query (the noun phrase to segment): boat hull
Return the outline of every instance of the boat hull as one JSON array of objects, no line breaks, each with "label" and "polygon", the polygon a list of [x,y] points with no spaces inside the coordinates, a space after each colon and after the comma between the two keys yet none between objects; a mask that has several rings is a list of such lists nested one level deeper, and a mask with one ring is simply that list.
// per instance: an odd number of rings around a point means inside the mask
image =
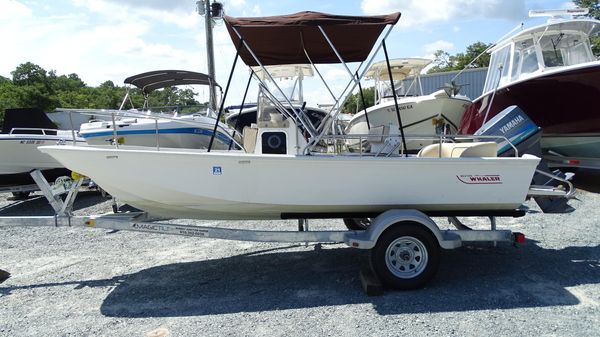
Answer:
[{"label": "boat hull", "polygon": [[213,152],[164,150],[83,148],[75,146],[51,146],[39,148],[71,169],[89,177],[119,200],[158,216],[207,219],[279,219],[290,213],[309,214],[379,213],[394,208],[405,208],[433,211],[515,210],[525,199],[532,176],[539,161],[538,157],[516,158],[392,158],[318,155],[309,156],[255,155],[238,152]]},{"label": "boat hull", "polygon": [[38,150],[38,146],[51,145],[55,145],[60,141],[66,140],[57,136],[35,135],[7,134],[0,134],[0,155],[2,159],[0,162],[0,175],[4,175],[26,173],[34,169],[46,170],[47,169],[63,168],[65,167],[48,154],[43,153]]},{"label": "boat hull", "polygon": [[[139,119],[134,123],[118,122],[116,135],[120,144],[124,145],[139,146],[158,147],[177,148],[204,149],[208,148],[215,124],[201,123],[197,126],[188,125],[168,120],[159,120],[157,124],[152,118],[147,120]],[[114,137],[111,122],[102,121],[104,122],[93,122],[83,125],[80,133],[89,145],[109,145]],[[230,138],[226,135],[227,131],[220,126],[213,143],[213,149],[229,149]]]},{"label": "boat hull", "polygon": [[551,151],[556,154],[566,157],[585,158],[600,158],[600,133],[595,134],[551,135],[544,135],[542,138],[540,143],[542,148],[546,150],[546,152]]},{"label": "boat hull", "polygon": [[[18,186],[36,184],[29,172],[35,169],[39,169],[48,181],[52,182],[61,176],[69,176],[71,172],[51,156],[38,150],[38,146],[50,145],[54,145],[60,142],[66,142],[71,133],[64,131],[58,131],[58,135],[18,134],[0,134],[0,171],[0,187],[4,188]],[[81,139],[77,139],[79,144],[85,143]]]},{"label": "boat hull", "polygon": [[[455,133],[458,128],[458,124],[463,114],[472,103],[465,99],[449,97],[441,97],[421,96],[414,98],[401,98],[398,102],[398,107],[402,121],[404,133],[408,136],[412,135],[431,136],[436,135],[436,124],[433,119],[444,118],[444,123],[448,125],[450,133]],[[399,124],[397,117],[395,105],[393,101],[388,101],[366,109],[370,127],[374,127],[383,125],[387,126],[391,125],[397,129]],[[364,112],[356,115],[348,124],[346,128],[346,133],[352,135],[365,135],[369,133],[369,129]],[[424,146],[433,143],[432,139],[417,139],[411,140],[410,138],[405,141],[409,152],[416,152]],[[349,145],[358,144],[358,140],[349,140]]]},{"label": "boat hull", "polygon": [[[463,116],[459,133],[464,134],[473,134],[483,123],[490,101],[492,102],[487,119],[488,120],[509,106],[517,105],[543,130],[542,145],[543,150],[557,152],[565,156],[600,157],[600,147],[583,145],[597,140],[600,133],[600,110],[594,99],[600,96],[600,64],[595,62],[588,66],[565,71],[549,72],[540,76],[521,81],[498,89],[492,101],[492,92],[478,98]],[[579,141],[583,146],[575,146]]]}]

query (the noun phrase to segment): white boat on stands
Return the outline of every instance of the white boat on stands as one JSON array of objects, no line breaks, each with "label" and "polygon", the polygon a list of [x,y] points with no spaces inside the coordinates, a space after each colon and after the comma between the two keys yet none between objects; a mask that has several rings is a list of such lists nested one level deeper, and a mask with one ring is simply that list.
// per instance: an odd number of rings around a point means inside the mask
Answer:
[{"label": "white boat on stands", "polygon": [[[35,169],[40,169],[48,181],[53,181],[60,176],[70,175],[70,171],[55,159],[47,154],[39,151],[37,147],[47,145],[55,145],[59,143],[72,142],[75,133],[69,130],[59,130],[41,110],[26,108],[28,109],[6,109],[5,118],[0,139],[0,184],[0,188],[10,190],[17,186],[30,185],[35,183],[28,173]],[[75,141],[80,144],[85,142],[75,134]]]},{"label": "white boat on stands", "polygon": [[[533,156],[515,157],[496,157],[495,143],[458,144],[430,145],[417,156],[409,157],[389,152],[381,156],[365,153],[319,153],[314,151],[321,143],[346,139],[346,135],[325,137],[334,121],[329,117],[317,128],[308,122],[302,111],[292,107],[282,108],[277,100],[259,106],[259,114],[263,114],[255,125],[244,130],[244,150],[229,151],[119,147],[44,146],[39,149],[49,154],[68,167],[90,177],[109,193],[124,202],[157,216],[211,219],[263,219],[333,217],[346,218],[375,215],[391,209],[406,208],[442,215],[458,214],[489,215],[514,212],[526,198],[539,158]],[[224,18],[234,45],[239,46],[242,37],[244,46],[238,53],[247,66],[307,63],[360,62],[357,71],[362,77],[376,52],[373,47],[386,27],[386,37],[400,17],[400,13],[382,16],[360,17],[335,16],[312,12],[304,12],[290,15],[258,18]],[[341,95],[351,93],[355,88],[349,85]],[[348,76],[356,85],[354,73],[348,69]],[[290,54],[291,49],[305,52]],[[323,44],[332,40],[337,43]]]},{"label": "white boat on stands", "polygon": [[[420,80],[420,72],[433,61],[428,59],[412,58],[390,59],[390,66],[394,85],[392,89],[386,61],[376,62],[367,72],[365,78],[375,81],[375,105],[355,114],[346,127],[346,133],[351,135],[368,134],[371,128],[386,127],[396,131],[400,128],[395,104],[397,102],[404,133],[415,136],[407,140],[407,151],[415,153],[424,146],[432,143],[432,137],[428,136],[444,133],[456,134],[461,117],[472,102],[466,97],[458,95],[450,87],[424,96]],[[403,86],[403,80],[408,77],[414,77],[408,89]],[[347,141],[348,145],[356,147],[359,140],[353,139]],[[426,136],[421,138],[417,135]]]},{"label": "white boat on stands", "polygon": [[[108,145],[116,139],[118,143],[122,145],[185,148],[208,148],[209,142],[215,126],[215,119],[207,108],[205,112],[179,115],[176,110],[173,114],[155,113],[150,110],[148,104],[148,98],[150,93],[155,90],[180,85],[218,85],[207,75],[200,73],[176,70],[159,70],[128,77],[124,82],[142,89],[145,99],[144,104],[141,110],[91,111],[78,110],[85,113],[104,116],[106,120],[95,120],[81,125],[80,133],[89,145]],[[219,125],[213,148],[218,149],[228,149],[230,145],[232,130],[225,125]],[[130,93],[129,87],[121,107],[127,102]],[[112,121],[114,114],[116,120]]]}]

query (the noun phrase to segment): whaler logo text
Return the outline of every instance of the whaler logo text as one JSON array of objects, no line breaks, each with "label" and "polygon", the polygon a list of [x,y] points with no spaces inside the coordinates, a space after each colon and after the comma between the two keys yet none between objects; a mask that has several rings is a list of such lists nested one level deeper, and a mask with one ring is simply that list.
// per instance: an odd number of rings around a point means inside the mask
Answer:
[{"label": "whaler logo text", "polygon": [[457,177],[459,181],[460,181],[465,184],[501,184],[503,183],[500,175],[458,175]]}]

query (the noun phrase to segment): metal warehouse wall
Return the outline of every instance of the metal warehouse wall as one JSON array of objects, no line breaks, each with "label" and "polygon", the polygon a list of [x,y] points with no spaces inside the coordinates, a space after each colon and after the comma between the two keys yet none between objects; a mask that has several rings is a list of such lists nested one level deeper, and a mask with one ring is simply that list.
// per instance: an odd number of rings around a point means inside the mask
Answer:
[{"label": "metal warehouse wall", "polygon": [[[464,85],[459,94],[465,95],[472,99],[479,97],[482,93],[485,82],[486,73],[488,68],[478,68],[465,70],[462,74],[455,79],[455,83],[459,85]],[[421,81],[424,93],[425,94],[429,94],[442,88],[445,83],[449,83],[455,75],[459,73],[459,71],[447,72],[421,75]],[[405,88],[408,88],[413,79],[412,77],[404,79],[404,84]],[[411,89],[410,93],[414,93],[413,89]]]}]

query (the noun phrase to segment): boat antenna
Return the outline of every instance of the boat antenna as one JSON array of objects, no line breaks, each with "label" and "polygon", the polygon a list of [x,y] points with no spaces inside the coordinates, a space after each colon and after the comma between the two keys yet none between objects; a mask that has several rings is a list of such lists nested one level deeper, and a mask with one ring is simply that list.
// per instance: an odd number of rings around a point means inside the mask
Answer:
[{"label": "boat antenna", "polygon": [[510,31],[502,36],[489,46],[482,52],[478,55],[469,63],[460,70],[451,80],[452,83],[454,81],[467,69],[477,60],[486,53],[488,52],[507,37],[511,35],[517,30],[523,28],[524,24],[525,23],[521,22]]},{"label": "boat antenna", "polygon": [[[385,56],[388,73],[393,94],[394,103],[397,117],[399,124],[399,128],[401,135],[403,146],[404,152],[407,149],[405,137],[398,104],[397,97],[395,93],[395,87],[390,64],[387,50],[385,40],[383,38],[382,43],[383,49]],[[408,152],[405,152],[405,156],[408,157]]]}]

